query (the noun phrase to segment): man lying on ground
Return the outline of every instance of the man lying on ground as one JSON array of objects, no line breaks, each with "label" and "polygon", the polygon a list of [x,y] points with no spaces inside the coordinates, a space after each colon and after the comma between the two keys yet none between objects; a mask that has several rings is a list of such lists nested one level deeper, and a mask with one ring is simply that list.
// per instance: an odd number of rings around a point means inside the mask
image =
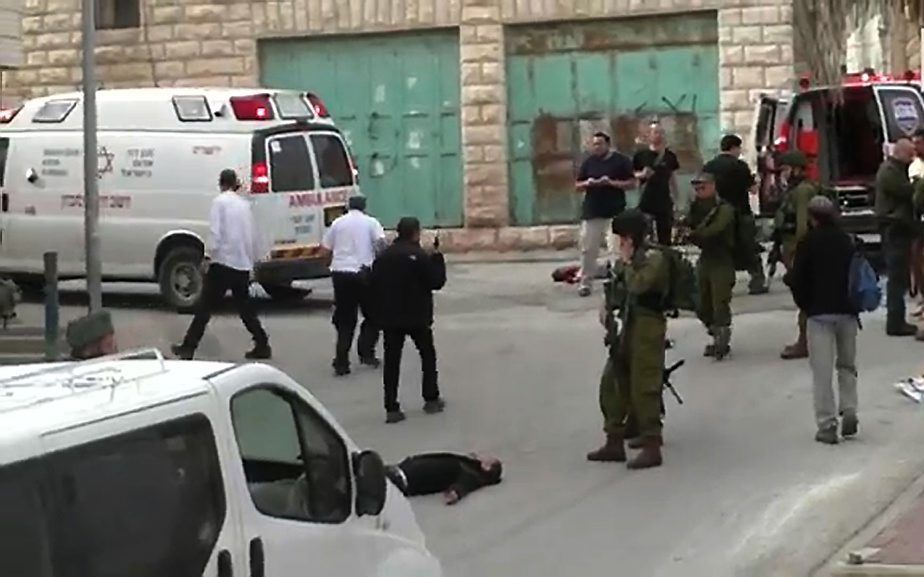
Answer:
[{"label": "man lying on ground", "polygon": [[443,493],[446,505],[453,505],[470,493],[483,487],[500,483],[502,474],[502,465],[499,459],[473,453],[466,455],[451,453],[426,453],[407,457],[398,464],[386,467],[387,475],[406,496],[413,496]]}]

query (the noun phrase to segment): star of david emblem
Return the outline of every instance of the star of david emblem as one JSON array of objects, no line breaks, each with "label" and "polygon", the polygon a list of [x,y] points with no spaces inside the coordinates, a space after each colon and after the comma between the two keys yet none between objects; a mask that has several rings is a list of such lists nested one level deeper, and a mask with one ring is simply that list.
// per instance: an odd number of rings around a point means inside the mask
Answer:
[{"label": "star of david emblem", "polygon": [[97,177],[100,178],[105,174],[113,172],[113,161],[115,154],[111,152],[105,147],[100,147],[98,150],[98,154]]}]

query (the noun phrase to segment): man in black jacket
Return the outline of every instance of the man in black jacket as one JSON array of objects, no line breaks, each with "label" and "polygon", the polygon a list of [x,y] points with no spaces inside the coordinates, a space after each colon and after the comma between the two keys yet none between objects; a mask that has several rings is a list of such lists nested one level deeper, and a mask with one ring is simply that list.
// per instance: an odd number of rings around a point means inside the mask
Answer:
[{"label": "man in black jacket", "polygon": [[498,459],[473,453],[468,455],[449,453],[429,453],[407,457],[397,465],[387,467],[386,471],[388,476],[405,495],[413,496],[443,493],[446,505],[453,505],[470,493],[486,486],[495,485],[501,482],[502,464]]},{"label": "man in black jacket", "polygon": [[[849,290],[850,267],[855,250],[854,242],[838,225],[836,208],[831,200],[823,196],[816,196],[809,203],[810,230],[799,244],[796,250],[792,269],[786,280],[790,286],[797,306],[807,315],[807,338],[810,363],[813,375],[815,416],[818,429],[815,440],[827,444],[837,444],[838,415],[842,416],[841,433],[845,438],[855,435],[858,429],[857,400],[856,342],[859,325],[856,307],[851,301]],[[832,383],[832,374],[836,368],[838,378],[839,398],[836,404]]]},{"label": "man in black jacket", "polygon": [[424,409],[429,414],[441,412],[446,404],[440,397],[437,379],[437,360],[432,329],[433,319],[433,291],[441,289],[446,283],[446,271],[444,258],[435,245],[433,251],[425,251],[420,245],[421,228],[418,219],[411,217],[403,217],[397,227],[398,238],[375,261],[372,272],[373,289],[379,304],[378,309],[380,324],[384,333],[384,367],[383,371],[386,423],[396,423],[406,419],[398,401],[398,391],[401,359],[405,338],[409,336],[415,344],[421,356]]}]

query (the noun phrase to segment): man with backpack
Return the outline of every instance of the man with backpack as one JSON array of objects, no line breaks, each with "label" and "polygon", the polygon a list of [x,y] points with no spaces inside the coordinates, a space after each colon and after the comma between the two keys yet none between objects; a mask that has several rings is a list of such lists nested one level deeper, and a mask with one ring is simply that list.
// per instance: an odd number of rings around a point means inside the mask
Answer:
[{"label": "man with backpack", "polygon": [[[774,229],[782,244],[782,259],[787,271],[791,269],[797,245],[809,230],[809,219],[808,206],[810,201],[819,191],[819,187],[806,176],[807,159],[802,151],[789,151],[780,158],[781,169],[780,176],[786,187],[780,206],[775,216]],[[796,342],[784,348],[780,355],[783,360],[803,359],[808,357],[806,337],[806,314],[800,310],[798,317],[798,336]]]},{"label": "man with backpack", "polygon": [[699,305],[697,312],[699,318],[713,338],[713,342],[705,347],[704,356],[722,360],[730,353],[731,325],[732,315],[730,306],[736,273],[734,261],[735,231],[735,209],[717,196],[715,180],[712,174],[705,171],[692,179],[695,196],[688,214],[688,225],[691,230],[690,241],[702,250],[697,265]]},{"label": "man with backpack", "polygon": [[666,251],[651,247],[644,241],[648,227],[648,221],[644,214],[636,210],[629,210],[616,217],[612,224],[612,230],[620,239],[619,251],[620,257],[606,286],[604,305],[601,309],[601,321],[606,329],[606,342],[609,353],[600,383],[599,400],[604,419],[605,444],[587,455],[588,461],[627,462],[627,456],[624,444],[627,418],[630,413],[635,417],[639,429],[641,452],[626,463],[629,469],[641,469],[660,466],[662,462],[661,448],[662,442],[661,397],[665,353],[666,307],[671,290],[671,263]]},{"label": "man with backpack", "polygon": [[[864,260],[856,260],[857,252],[853,240],[840,227],[837,220],[837,209],[829,197],[815,196],[809,203],[810,230],[800,243],[786,280],[791,289],[795,302],[807,317],[807,334],[809,358],[813,376],[814,409],[817,428],[816,441],[828,444],[838,444],[838,414],[841,418],[841,436],[853,437],[858,431],[857,398],[856,340],[859,326],[858,312],[878,305],[878,298],[866,299],[864,291],[878,291],[878,285],[861,282],[863,271],[872,271]],[[832,383],[832,374],[837,369],[839,395],[836,403]]]}]

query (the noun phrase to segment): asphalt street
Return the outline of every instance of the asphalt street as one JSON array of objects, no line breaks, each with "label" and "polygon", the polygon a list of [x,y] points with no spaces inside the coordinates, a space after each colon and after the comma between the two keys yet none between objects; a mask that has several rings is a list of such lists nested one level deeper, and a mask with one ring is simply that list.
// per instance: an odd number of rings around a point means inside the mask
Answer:
[{"label": "asphalt street", "polygon": [[[436,329],[441,385],[448,404],[446,413],[430,417],[421,411],[418,364],[411,344],[406,349],[401,395],[409,419],[400,425],[384,425],[380,372],[362,368],[346,379],[334,379],[331,370],[330,286],[320,282],[311,298],[299,304],[264,303],[263,310],[278,366],[308,387],[337,417],[359,444],[377,449],[389,460],[428,450],[484,451],[498,455],[506,465],[503,484],[476,493],[455,507],[445,507],[438,498],[415,499],[414,507],[428,540],[450,577],[565,576],[808,576],[924,471],[924,409],[896,394],[892,381],[924,370],[924,343],[886,338],[881,313],[865,317],[859,344],[861,434],[856,440],[833,447],[815,444],[808,363],[779,361],[778,350],[795,336],[795,311],[779,282],[769,296],[744,296],[744,278],[738,281],[732,357],[719,365],[701,356],[705,333],[692,317],[671,321],[670,334],[678,343],[668,358],[688,360],[673,379],[686,404],[668,398],[663,468],[631,473],[624,466],[586,463],[585,454],[602,440],[596,391],[605,353],[596,312],[600,297],[579,300],[573,288],[551,284],[551,263],[453,264],[446,290],[438,297]],[[113,310],[122,348],[153,344],[164,349],[181,337],[189,320],[159,306],[153,286],[107,286],[106,305]],[[248,337],[231,311],[215,318],[200,350],[201,357],[238,361],[249,346]],[[77,285],[64,290],[64,320],[80,315],[85,302]],[[26,323],[39,320],[40,306],[29,302],[19,308]]]}]

